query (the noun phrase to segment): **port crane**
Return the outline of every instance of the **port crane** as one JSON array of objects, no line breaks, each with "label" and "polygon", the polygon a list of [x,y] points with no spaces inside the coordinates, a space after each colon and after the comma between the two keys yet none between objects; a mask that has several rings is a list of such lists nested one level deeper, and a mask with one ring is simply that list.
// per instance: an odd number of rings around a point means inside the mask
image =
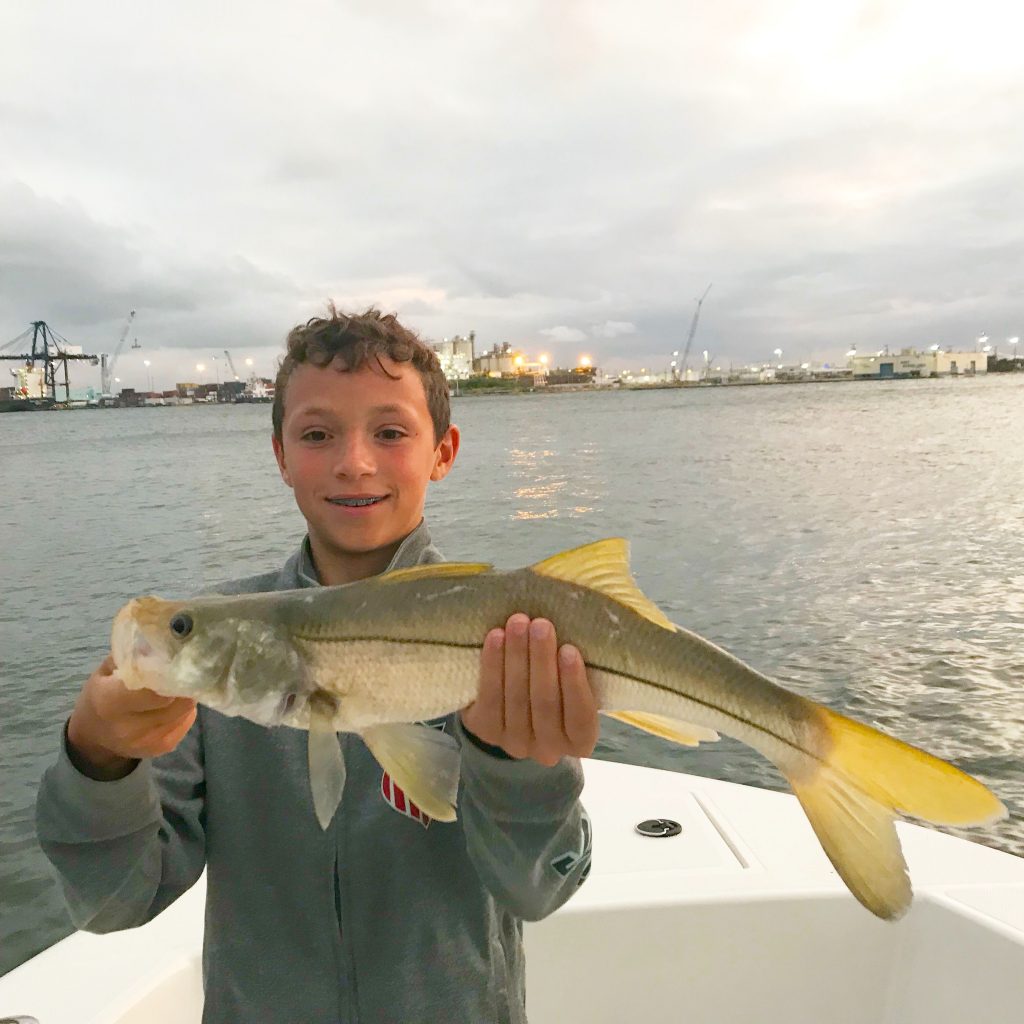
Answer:
[{"label": "port crane", "polygon": [[[69,361],[88,360],[91,366],[96,366],[99,360],[98,356],[77,351],[68,341],[56,332],[44,321],[36,321],[20,335],[0,347],[0,360],[16,360],[33,369],[37,363],[43,363],[44,385],[52,402],[57,402],[58,377],[63,369],[63,381],[59,383],[65,390],[64,402],[70,401]],[[27,346],[29,333],[31,333],[31,345],[29,353],[16,351]]]},{"label": "port crane", "polygon": [[136,314],[136,310],[131,310],[113,353],[110,357],[105,352],[101,357],[101,398],[112,398],[113,371],[122,350],[130,328]]},{"label": "port crane", "polygon": [[707,288],[697,303],[696,309],[693,316],[689,330],[682,359],[681,370],[681,379],[685,382],[687,378],[687,373],[688,359],[696,333],[702,305],[713,284],[709,284]]},{"label": "port crane", "polygon": [[241,380],[238,374],[229,351],[224,349],[224,353],[228,365],[235,380]]}]

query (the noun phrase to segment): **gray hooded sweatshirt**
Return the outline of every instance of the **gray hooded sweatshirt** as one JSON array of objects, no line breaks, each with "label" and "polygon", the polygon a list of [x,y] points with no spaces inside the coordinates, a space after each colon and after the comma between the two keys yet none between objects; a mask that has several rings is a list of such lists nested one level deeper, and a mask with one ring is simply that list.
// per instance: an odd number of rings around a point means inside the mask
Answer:
[{"label": "gray hooded sweatshirt", "polygon": [[[138,926],[158,915],[208,870],[204,944],[205,1024],[371,1024],[425,1022],[524,1022],[525,1002],[522,920],[540,920],[565,902],[587,875],[590,862],[590,825],[579,802],[583,776],[578,761],[566,759],[553,768],[509,758],[465,733],[456,714],[428,723],[457,737],[463,753],[457,822],[432,822],[403,796],[356,735],[340,734],[348,775],[342,804],[326,833],[317,824],[310,796],[305,732],[285,727],[268,728],[200,706],[195,725],[172,753],[139,763],[123,780],[100,782],[82,775],[68,759],[65,736],[57,762],[43,776],[37,802],[37,831],[43,850],[58,872],[72,920],[82,930],[105,932]],[[306,540],[281,570],[227,584],[220,593],[263,592],[318,585]],[[423,523],[401,545],[389,569],[442,561]]]}]

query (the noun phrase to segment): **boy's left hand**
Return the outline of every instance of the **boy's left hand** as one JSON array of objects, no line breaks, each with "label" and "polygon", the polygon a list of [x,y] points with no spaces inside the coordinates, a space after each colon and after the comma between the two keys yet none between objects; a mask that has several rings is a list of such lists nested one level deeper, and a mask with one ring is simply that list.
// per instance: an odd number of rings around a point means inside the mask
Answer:
[{"label": "boy's left hand", "polygon": [[558,647],[554,627],[547,619],[531,619],[518,613],[510,617],[504,630],[495,628],[486,637],[481,656],[480,690],[476,701],[461,712],[463,726],[486,744],[499,747],[515,758],[530,758],[546,766],[556,765],[563,756],[583,757],[591,755],[599,735],[597,705],[580,652],[570,644]]}]

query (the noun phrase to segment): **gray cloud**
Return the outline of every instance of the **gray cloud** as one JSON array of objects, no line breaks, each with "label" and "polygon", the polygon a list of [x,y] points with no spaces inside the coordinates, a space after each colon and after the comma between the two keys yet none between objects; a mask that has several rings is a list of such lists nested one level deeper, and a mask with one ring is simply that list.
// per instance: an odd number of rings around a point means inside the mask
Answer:
[{"label": "gray cloud", "polygon": [[[712,280],[696,345],[741,363],[779,347],[794,358],[839,357],[850,344],[966,343],[978,334],[1021,334],[1021,253],[1024,78],[1012,44],[1022,19],[995,0],[980,0],[969,22],[919,0],[823,7],[794,0],[771,5],[725,0],[713,9],[647,0],[632,4],[400,3],[329,6],[309,0],[289,9],[256,3],[243,23],[205,5],[137,5],[109,24],[44,3],[19,8],[7,32],[10,59],[0,73],[0,339],[15,336],[30,319],[49,318],[68,337],[96,347],[116,334],[128,308],[139,309],[138,330],[154,350],[254,349],[269,364],[289,326],[319,311],[328,296],[351,306],[385,305],[431,338],[475,330],[483,348],[502,340],[571,360],[583,339],[548,335],[552,325],[585,334],[595,360],[610,365],[663,363],[684,342],[697,297]],[[46,52],[48,72],[39,77],[34,56]]]}]

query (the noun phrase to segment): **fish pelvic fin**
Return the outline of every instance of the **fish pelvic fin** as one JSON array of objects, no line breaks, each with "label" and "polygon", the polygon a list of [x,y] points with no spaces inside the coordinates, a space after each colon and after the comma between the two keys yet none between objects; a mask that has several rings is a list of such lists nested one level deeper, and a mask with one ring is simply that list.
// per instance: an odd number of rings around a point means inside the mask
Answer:
[{"label": "fish pelvic fin", "polygon": [[712,742],[719,739],[719,734],[711,729],[685,722],[666,716],[643,712],[621,711],[601,711],[604,715],[659,737],[685,746],[696,747],[702,742]]},{"label": "fish pelvic fin", "polygon": [[414,580],[435,578],[460,577],[475,575],[493,570],[493,565],[486,563],[431,563],[393,570],[378,577],[377,582],[384,584]]},{"label": "fish pelvic fin", "polygon": [[346,767],[338,736],[334,731],[326,727],[311,727],[308,734],[308,755],[309,775],[312,799],[318,822],[324,831],[328,828],[342,799],[346,776]]},{"label": "fish pelvic fin", "polygon": [[910,905],[913,892],[893,820],[900,814],[937,824],[966,826],[989,824],[1006,816],[1006,808],[984,785],[945,761],[818,705],[815,711],[820,728],[824,757],[815,769],[784,772],[833,866],[858,900],[881,919],[898,919]]},{"label": "fish pelvic fin", "polygon": [[428,726],[409,723],[398,723],[368,727],[361,735],[368,748],[390,777],[420,809],[435,820],[448,822],[456,820],[456,806],[460,769],[460,755],[457,741],[443,732]]},{"label": "fish pelvic fin", "polygon": [[670,631],[676,631],[676,627],[654,603],[642,593],[633,578],[629,564],[629,544],[624,538],[608,538],[563,552],[533,565],[530,569],[538,575],[573,583],[598,592],[631,609],[650,621]]}]

